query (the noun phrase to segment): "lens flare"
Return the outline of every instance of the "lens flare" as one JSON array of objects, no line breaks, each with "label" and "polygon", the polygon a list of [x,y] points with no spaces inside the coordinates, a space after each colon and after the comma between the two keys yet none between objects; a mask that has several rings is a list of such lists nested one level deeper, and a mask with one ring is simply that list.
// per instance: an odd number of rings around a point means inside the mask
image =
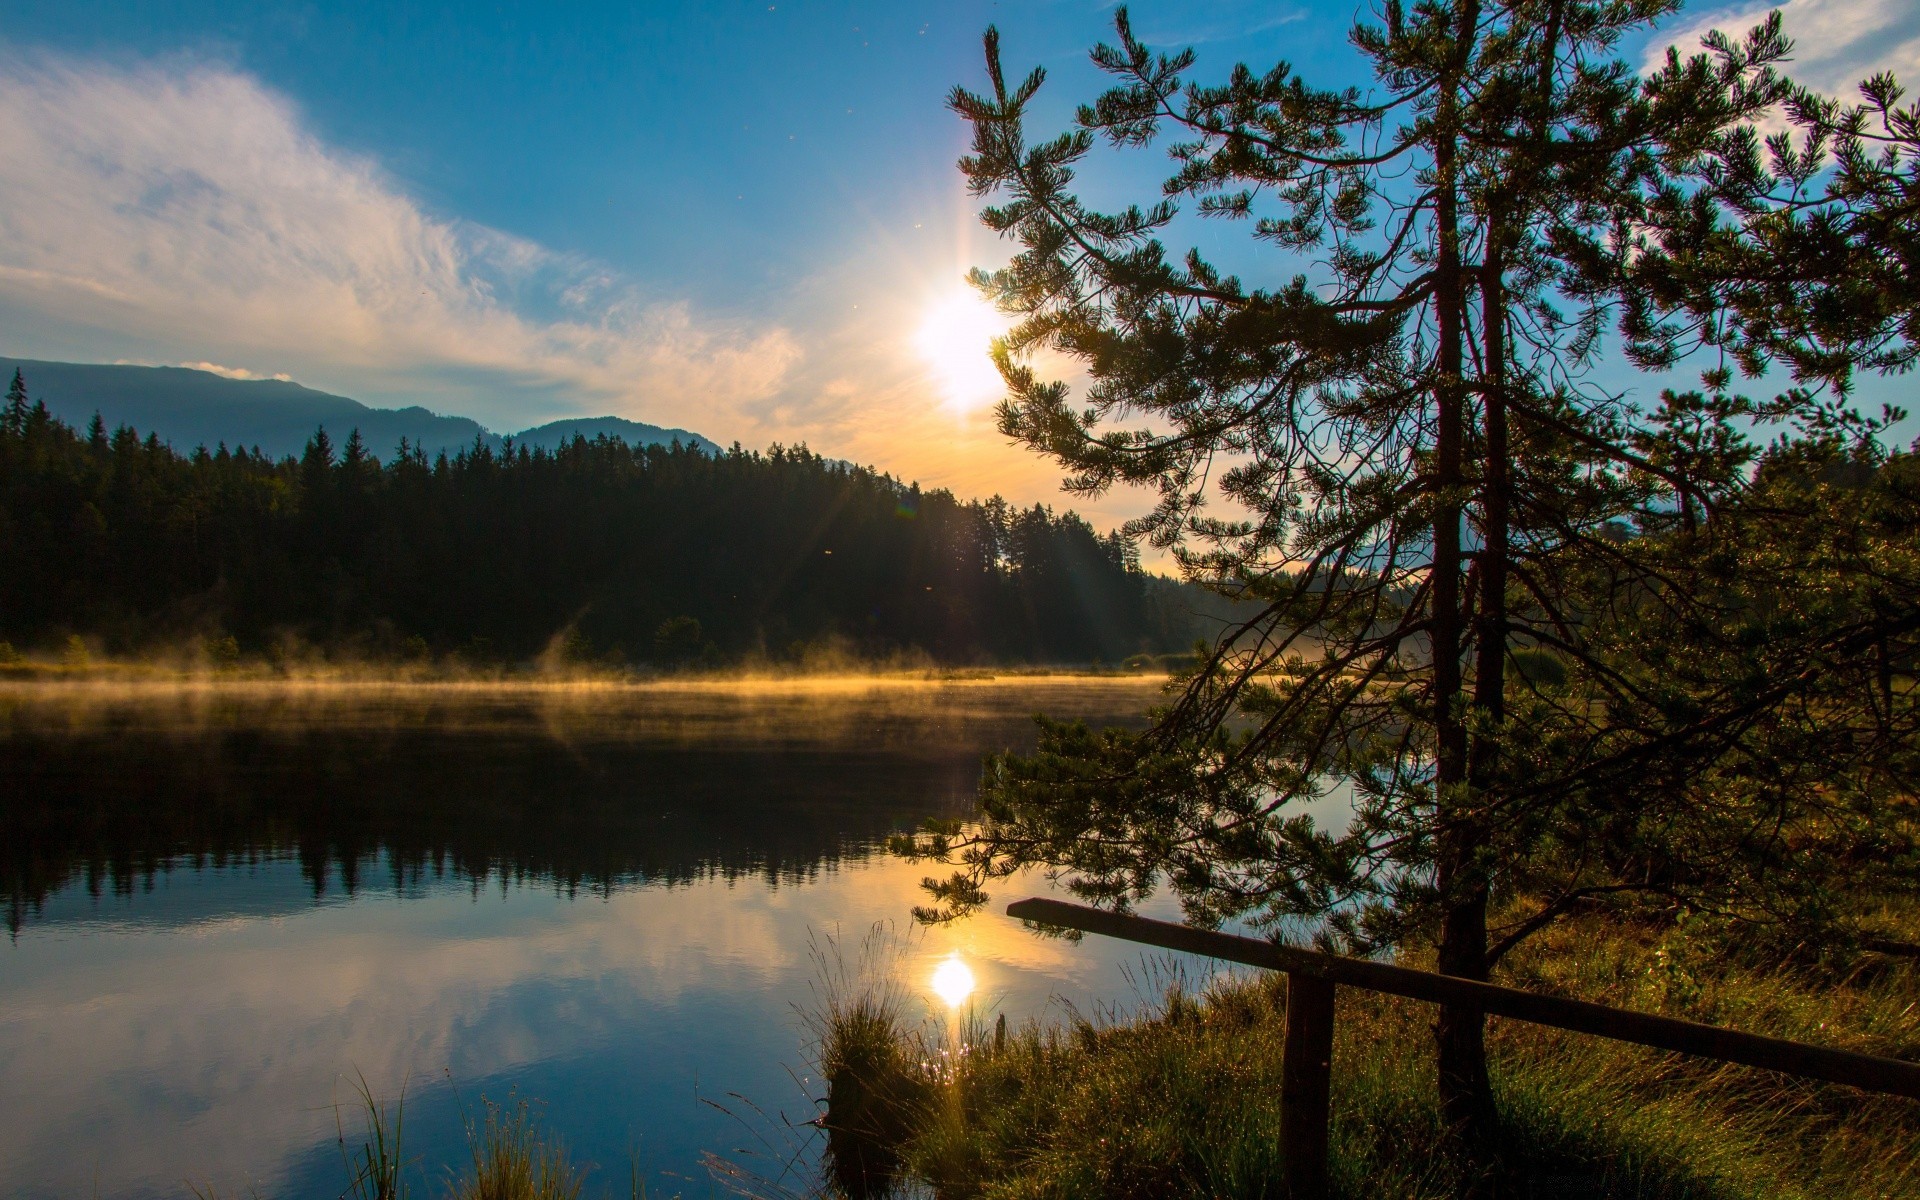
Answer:
[{"label": "lens flare", "polygon": [[931,982],[932,990],[950,1007],[959,1007],[973,992],[975,985],[973,973],[959,957],[958,952],[954,952],[935,969]]}]

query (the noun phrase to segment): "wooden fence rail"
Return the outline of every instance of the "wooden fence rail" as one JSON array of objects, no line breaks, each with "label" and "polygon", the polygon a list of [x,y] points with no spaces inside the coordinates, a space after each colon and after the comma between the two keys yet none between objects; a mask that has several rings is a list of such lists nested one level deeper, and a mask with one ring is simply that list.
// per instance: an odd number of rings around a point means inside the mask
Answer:
[{"label": "wooden fence rail", "polygon": [[1343,985],[1435,1003],[1465,1007],[1516,1020],[1920,1100],[1920,1064],[1811,1045],[1376,962],[1339,956],[1042,898],[1031,898],[1008,905],[1008,916],[1287,973],[1288,999],[1281,1096],[1281,1140],[1288,1190],[1294,1200],[1322,1200],[1327,1194],[1327,1135],[1335,985]]}]

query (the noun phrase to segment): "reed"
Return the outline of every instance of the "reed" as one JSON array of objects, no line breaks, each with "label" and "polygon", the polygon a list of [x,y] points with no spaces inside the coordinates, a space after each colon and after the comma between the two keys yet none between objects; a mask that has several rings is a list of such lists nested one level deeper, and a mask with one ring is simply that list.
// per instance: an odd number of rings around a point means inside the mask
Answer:
[{"label": "reed", "polygon": [[405,1088],[404,1083],[390,1115],[363,1075],[356,1072],[356,1088],[361,1100],[365,1126],[364,1138],[357,1152],[349,1150],[344,1124],[337,1105],[335,1111],[339,1143],[349,1179],[344,1195],[355,1200],[406,1200],[409,1190],[403,1175]]}]

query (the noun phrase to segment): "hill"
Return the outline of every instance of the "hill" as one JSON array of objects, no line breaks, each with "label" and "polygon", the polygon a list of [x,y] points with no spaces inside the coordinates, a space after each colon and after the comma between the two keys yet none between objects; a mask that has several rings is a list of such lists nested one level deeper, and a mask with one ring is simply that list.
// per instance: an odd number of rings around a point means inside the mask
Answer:
[{"label": "hill", "polygon": [[622,441],[631,446],[669,445],[676,441],[710,454],[721,453],[721,447],[699,434],[676,428],[665,428],[612,416],[559,420],[510,435],[515,446],[525,445],[532,449],[552,450],[571,442],[577,436],[592,440],[602,436]]},{"label": "hill", "polygon": [[9,379],[17,368],[24,374],[30,395],[63,422],[83,430],[97,411],[110,429],[124,424],[156,435],[183,453],[199,446],[255,447],[272,459],[299,455],[317,428],[323,427],[339,443],[356,427],[369,448],[385,459],[403,437],[432,457],[471,449],[476,441],[497,452],[506,439],[549,450],[579,434],[591,439],[604,433],[636,447],[677,441],[713,454],[720,450],[715,443],[691,431],[664,428],[611,416],[561,420],[513,434],[495,433],[470,418],[437,414],[423,407],[381,409],[288,381],[235,379],[193,368],[71,363],[0,358],[0,378]]}]

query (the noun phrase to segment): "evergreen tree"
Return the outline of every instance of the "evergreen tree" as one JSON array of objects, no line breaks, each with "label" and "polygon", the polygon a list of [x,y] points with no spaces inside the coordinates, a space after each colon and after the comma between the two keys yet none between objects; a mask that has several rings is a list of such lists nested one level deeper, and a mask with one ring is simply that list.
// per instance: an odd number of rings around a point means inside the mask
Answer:
[{"label": "evergreen tree", "polygon": [[24,432],[28,416],[28,404],[27,393],[21,370],[17,368],[6,394],[6,407],[4,417],[6,430],[15,434]]},{"label": "evergreen tree", "polygon": [[321,473],[333,466],[335,459],[332,442],[324,427],[319,427],[304,449],[302,459],[303,469],[309,478],[318,479],[323,477]]},{"label": "evergreen tree", "polygon": [[[1789,50],[1776,16],[1739,42],[1723,38],[1643,80],[1612,48],[1678,5],[1666,0],[1434,0],[1354,30],[1377,90],[1316,91],[1284,64],[1192,83],[1193,52],[1157,56],[1134,37],[1124,9],[1093,62],[1118,81],[1057,138],[1029,139],[1028,114],[1044,72],[1008,87],[994,30],[986,35],[988,95],[955,89],[951,105],[974,126],[973,154],[960,163],[991,227],[1021,245],[1009,266],[973,279],[1020,322],[995,351],[1008,387],[1002,430],[1061,463],[1079,492],[1134,482],[1158,489],[1159,506],[1129,530],[1173,551],[1188,577],[1256,604],[1143,735],[1046,724],[1037,756],[998,758],[986,773],[979,826],[939,828],[901,849],[958,863],[921,916],[941,920],[983,904],[991,880],[1046,863],[1088,901],[1122,908],[1166,883],[1194,922],[1319,920],[1320,937],[1351,949],[1430,943],[1442,972],[1482,979],[1511,947],[1586,901],[1697,905],[1759,923],[1815,919],[1836,871],[1894,835],[1869,820],[1878,784],[1915,748],[1912,689],[1881,688],[1877,723],[1864,690],[1874,659],[1911,676],[1915,621],[1908,459],[1833,441],[1837,409],[1802,391],[1761,407],[1721,394],[1668,396],[1647,412],[1586,381],[1612,318],[1635,345],[1709,294],[1710,262],[1683,287],[1650,282],[1649,244],[1767,110],[1797,94],[1772,68]],[[1444,1007],[1438,1027],[1438,1082],[1450,1122],[1477,1146],[1490,1107],[1481,1013]],[[1257,287],[1166,243],[1182,200],[1297,258],[1297,272]],[[1171,135],[1172,171],[1153,205],[1102,213],[1070,189],[1096,143],[1139,149]],[[1822,480],[1851,462],[1877,517],[1845,526]],[[1024,353],[1042,346],[1079,359],[1091,381],[1083,398],[1032,370]],[[1337,786],[1352,790],[1352,824],[1321,828],[1302,810]],[[1761,457],[1742,423],[1755,414],[1788,423],[1793,439]],[[1850,737],[1819,745],[1806,713],[1862,713]],[[1749,831],[1770,826],[1797,836],[1795,871]],[[1835,550],[1804,571],[1782,548],[1811,541]],[[1847,780],[1811,804],[1806,780],[1833,769]],[[1846,599],[1825,607],[1795,599],[1809,585]]]}]

